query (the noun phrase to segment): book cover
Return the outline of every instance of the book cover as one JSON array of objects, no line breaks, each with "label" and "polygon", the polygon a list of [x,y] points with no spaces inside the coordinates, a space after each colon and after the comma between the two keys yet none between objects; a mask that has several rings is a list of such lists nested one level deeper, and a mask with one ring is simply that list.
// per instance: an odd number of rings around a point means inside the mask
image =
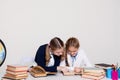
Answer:
[{"label": "book cover", "polygon": [[75,72],[73,71],[63,72],[62,70],[62,74],[65,76],[71,76],[75,75]]},{"label": "book cover", "polygon": [[83,74],[81,77],[84,78],[95,80],[99,80],[105,77],[106,76],[95,76]]},{"label": "book cover", "polygon": [[1,80],[26,80],[24,79],[13,79],[5,77],[2,77]]},{"label": "book cover", "polygon": [[6,70],[6,73],[15,75],[28,74],[28,72],[26,71],[14,71]]},{"label": "book cover", "polygon": [[85,68],[84,67],[83,72],[87,72],[96,73],[105,73],[104,69],[100,68],[88,67],[90,68]]},{"label": "book cover", "polygon": [[98,77],[101,76],[105,76],[105,73],[94,73],[90,72],[86,72],[81,75],[89,75]]},{"label": "book cover", "polygon": [[19,71],[12,71],[7,69],[6,72],[6,73],[15,74],[21,74],[28,73],[27,70]]},{"label": "book cover", "polygon": [[24,79],[28,77],[28,74],[19,75],[15,75],[9,74],[8,73],[4,75],[5,78],[16,79]]},{"label": "book cover", "polygon": [[7,65],[7,70],[15,71],[19,71],[28,70],[28,67],[24,65],[14,64],[10,65]]},{"label": "book cover", "polygon": [[33,72],[30,72],[30,74],[34,77],[43,77],[48,75],[43,73],[37,74]]},{"label": "book cover", "polygon": [[97,63],[99,64],[95,64],[95,67],[101,68],[105,69],[112,68],[112,65],[111,64],[101,63]]}]

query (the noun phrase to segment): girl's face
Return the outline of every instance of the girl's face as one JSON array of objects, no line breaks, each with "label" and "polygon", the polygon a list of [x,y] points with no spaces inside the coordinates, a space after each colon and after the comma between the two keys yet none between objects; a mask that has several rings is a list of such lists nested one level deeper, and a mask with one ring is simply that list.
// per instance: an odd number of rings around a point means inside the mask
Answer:
[{"label": "girl's face", "polygon": [[59,48],[61,49],[55,49],[57,50],[53,51],[53,54],[57,56],[61,56],[63,54],[64,50],[64,48]]},{"label": "girl's face", "polygon": [[72,56],[75,56],[77,54],[78,50],[79,49],[72,46],[71,45],[68,49],[68,53]]}]

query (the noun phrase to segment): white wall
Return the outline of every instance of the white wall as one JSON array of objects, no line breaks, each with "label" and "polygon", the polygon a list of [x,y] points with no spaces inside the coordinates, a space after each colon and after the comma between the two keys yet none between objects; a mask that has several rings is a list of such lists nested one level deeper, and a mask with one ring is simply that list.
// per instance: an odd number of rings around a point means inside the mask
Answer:
[{"label": "white wall", "polygon": [[51,40],[50,39],[56,36],[60,37],[62,40],[66,41],[69,37],[74,36],[80,39],[81,45],[81,47],[85,49],[86,53],[93,64],[96,63],[102,62],[109,63],[115,63],[119,61],[120,64],[120,49],[120,4],[120,0],[0,0],[0,38],[5,41],[3,42],[6,44],[7,50],[7,57],[5,62],[2,66],[2,68],[6,68],[7,63],[8,64],[21,63],[21,61],[22,57],[31,56],[35,57],[36,51],[41,44],[47,43]]}]

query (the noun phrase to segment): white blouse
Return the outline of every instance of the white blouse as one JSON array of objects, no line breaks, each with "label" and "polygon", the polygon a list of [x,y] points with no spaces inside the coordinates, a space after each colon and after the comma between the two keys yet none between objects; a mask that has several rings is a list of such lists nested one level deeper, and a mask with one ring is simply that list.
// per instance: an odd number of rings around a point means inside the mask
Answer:
[{"label": "white blouse", "polygon": [[54,65],[55,61],[52,53],[50,51],[50,60],[47,66],[49,67]]},{"label": "white blouse", "polygon": [[[70,70],[74,70],[74,67],[92,67],[92,66],[87,57],[85,53],[81,48],[80,51],[79,49],[75,57],[73,57],[69,54],[67,52],[67,57],[69,65],[68,69]],[[66,66],[65,61],[64,59],[60,64],[60,66]]]}]

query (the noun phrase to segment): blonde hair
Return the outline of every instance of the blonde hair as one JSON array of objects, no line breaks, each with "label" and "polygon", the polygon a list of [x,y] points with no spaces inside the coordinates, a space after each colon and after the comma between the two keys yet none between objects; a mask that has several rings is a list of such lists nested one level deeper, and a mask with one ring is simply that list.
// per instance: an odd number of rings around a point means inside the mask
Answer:
[{"label": "blonde hair", "polygon": [[69,48],[69,47],[73,47],[78,48],[80,47],[79,40],[77,38],[73,37],[69,38],[66,42],[66,50],[70,49]]},{"label": "blonde hair", "polygon": [[49,47],[50,47],[52,51],[56,51],[54,50],[59,49],[63,47],[64,47],[64,43],[63,42],[60,38],[56,37],[54,38],[50,41]]},{"label": "blonde hair", "polygon": [[69,38],[66,42],[65,55],[65,60],[66,66],[70,66],[69,65],[67,57],[67,54],[69,47],[74,47],[78,49],[80,47],[79,40],[77,38],[73,37]]},{"label": "blonde hair", "polygon": [[[50,47],[52,51],[56,51],[54,50],[64,48],[64,43],[60,38],[56,37],[55,37],[52,39],[51,40],[49,44],[46,48],[46,56],[45,57],[46,61],[46,65],[48,65],[50,58],[50,53],[49,55],[50,51]],[[65,59],[64,58],[64,52],[61,56],[61,60]]]}]

